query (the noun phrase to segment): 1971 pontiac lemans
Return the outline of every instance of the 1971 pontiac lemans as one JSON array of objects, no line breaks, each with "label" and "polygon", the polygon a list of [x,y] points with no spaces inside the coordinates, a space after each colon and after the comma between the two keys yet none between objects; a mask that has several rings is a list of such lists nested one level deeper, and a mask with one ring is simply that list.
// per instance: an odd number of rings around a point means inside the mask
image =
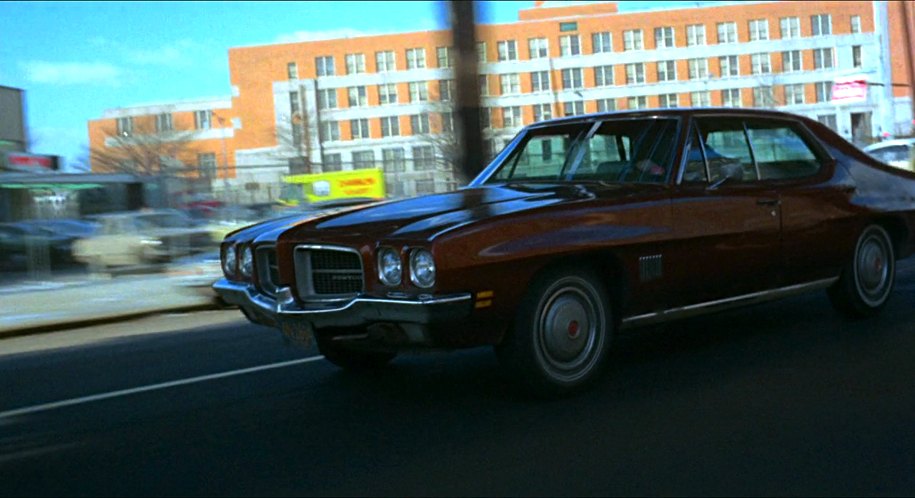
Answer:
[{"label": "1971 pontiac lemans", "polygon": [[915,222],[915,174],[895,169],[868,156],[816,121],[785,113],[746,109],[667,109],[587,115],[538,123],[525,127],[475,180],[461,190],[369,205],[311,218],[287,219],[251,227],[229,234],[220,247],[224,277],[213,286],[226,301],[237,304],[251,321],[275,327],[304,345],[313,339],[327,360],[346,368],[378,367],[406,349],[494,346],[500,361],[518,380],[540,392],[560,393],[579,388],[596,378],[619,327],[659,322],[824,288],[840,313],[861,318],[880,312],[894,287],[895,261],[912,253]]}]

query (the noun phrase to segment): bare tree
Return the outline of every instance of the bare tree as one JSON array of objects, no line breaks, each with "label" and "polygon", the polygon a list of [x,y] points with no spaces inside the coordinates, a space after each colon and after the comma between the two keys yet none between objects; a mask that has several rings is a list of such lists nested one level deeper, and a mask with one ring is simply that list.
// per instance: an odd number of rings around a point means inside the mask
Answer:
[{"label": "bare tree", "polygon": [[178,158],[197,154],[193,141],[195,131],[158,131],[139,122],[130,133],[119,133],[113,128],[103,129],[104,142],[101,146],[89,148],[88,154],[93,170],[99,172],[114,172],[129,173],[146,176],[157,176],[165,174],[176,174],[185,175],[189,172],[182,165]]}]

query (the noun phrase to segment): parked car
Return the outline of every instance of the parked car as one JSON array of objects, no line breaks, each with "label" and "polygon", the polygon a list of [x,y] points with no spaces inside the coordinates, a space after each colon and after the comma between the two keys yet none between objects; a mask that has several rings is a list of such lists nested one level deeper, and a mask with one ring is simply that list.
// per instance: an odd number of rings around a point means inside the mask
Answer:
[{"label": "parked car", "polygon": [[113,267],[144,265],[162,263],[181,257],[205,251],[214,247],[211,236],[205,228],[198,226],[185,214],[176,210],[163,209],[122,212],[92,216],[92,221],[99,224],[98,232],[93,236],[81,239],[74,243],[73,252],[76,259],[103,271]]},{"label": "parked car", "polygon": [[226,301],[237,304],[251,321],[274,327],[305,345],[314,339],[325,359],[345,368],[379,367],[400,352],[425,348],[460,348],[491,345],[508,371],[523,384],[543,393],[562,393],[586,386],[607,362],[613,338],[621,328],[660,322],[825,288],[834,306],[843,314],[859,318],[874,315],[884,308],[893,287],[896,260],[913,252],[915,225],[915,174],[884,165],[816,121],[786,113],[748,109],[665,109],[578,116],[533,124],[524,128],[466,189],[376,204],[276,225],[254,227],[229,234],[220,248],[224,277],[213,286]]},{"label": "parked car", "polygon": [[875,158],[885,163],[895,167],[909,170],[913,170],[913,160],[915,160],[915,138],[888,140],[867,146],[863,150]]},{"label": "parked car", "polygon": [[72,247],[77,237],[28,222],[0,223],[0,264],[14,266],[21,269],[31,265],[59,266],[74,263]]}]

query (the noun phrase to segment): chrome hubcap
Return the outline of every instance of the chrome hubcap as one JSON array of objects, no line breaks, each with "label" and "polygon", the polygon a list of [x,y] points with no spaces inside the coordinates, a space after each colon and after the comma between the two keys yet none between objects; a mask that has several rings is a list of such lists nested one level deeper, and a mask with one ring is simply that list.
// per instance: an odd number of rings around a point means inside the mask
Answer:
[{"label": "chrome hubcap", "polygon": [[891,262],[887,242],[881,237],[877,235],[871,235],[861,242],[856,259],[855,277],[863,299],[870,305],[879,305],[888,293],[889,286]]},{"label": "chrome hubcap", "polygon": [[542,364],[554,377],[564,380],[573,380],[587,373],[597,358],[596,354],[603,340],[601,328],[604,319],[595,302],[595,297],[578,285],[567,284],[559,286],[549,294],[541,306],[536,324],[537,354]]}]

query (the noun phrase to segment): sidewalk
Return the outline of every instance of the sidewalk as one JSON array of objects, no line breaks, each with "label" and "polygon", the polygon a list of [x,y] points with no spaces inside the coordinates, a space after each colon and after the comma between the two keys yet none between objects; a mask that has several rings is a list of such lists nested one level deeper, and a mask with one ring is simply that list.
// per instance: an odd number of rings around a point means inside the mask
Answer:
[{"label": "sidewalk", "polygon": [[0,290],[0,338],[106,322],[160,312],[213,308],[215,295],[205,293],[193,288],[180,285],[180,280],[166,274],[156,274],[108,279],[89,279],[44,283],[20,284]]}]

